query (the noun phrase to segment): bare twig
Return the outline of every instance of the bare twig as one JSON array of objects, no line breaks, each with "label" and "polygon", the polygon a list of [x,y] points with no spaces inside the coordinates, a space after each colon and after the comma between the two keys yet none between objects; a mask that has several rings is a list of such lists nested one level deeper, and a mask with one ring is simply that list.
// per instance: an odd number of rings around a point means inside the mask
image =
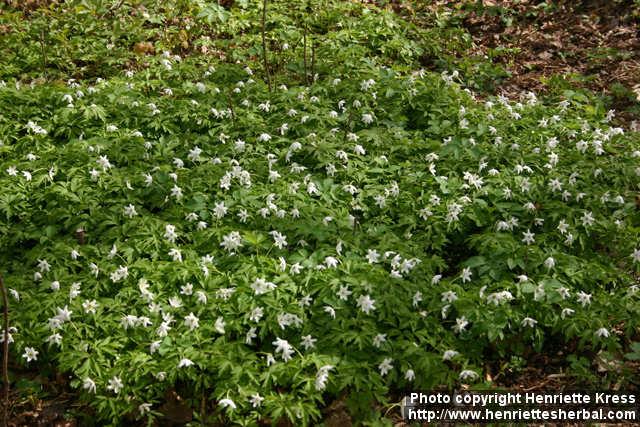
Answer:
[{"label": "bare twig", "polygon": [[3,304],[3,326],[4,330],[3,335],[3,362],[2,366],[3,386],[3,426],[6,427],[8,424],[9,400],[9,387],[8,366],[9,344],[9,340],[8,301],[7,294],[2,275],[0,273],[0,290],[2,294]]},{"label": "bare twig", "polygon": [[311,82],[312,84],[315,80],[315,72],[316,52],[316,47],[315,38],[312,38],[311,43]]},{"label": "bare twig", "polygon": [[267,0],[263,0],[262,26],[262,38],[263,56],[263,60],[266,77],[268,85],[269,91],[270,92],[272,91],[270,74],[268,65],[267,52],[265,28],[266,24]]},{"label": "bare twig", "polygon": [[307,61],[307,26],[305,22],[304,26],[303,41],[303,55],[304,77],[304,81],[306,85],[308,82]]},{"label": "bare twig", "polygon": [[46,77],[46,70],[47,62],[46,49],[45,34],[45,30],[43,29],[41,30],[40,39],[41,52],[42,66],[42,72],[44,77]]}]

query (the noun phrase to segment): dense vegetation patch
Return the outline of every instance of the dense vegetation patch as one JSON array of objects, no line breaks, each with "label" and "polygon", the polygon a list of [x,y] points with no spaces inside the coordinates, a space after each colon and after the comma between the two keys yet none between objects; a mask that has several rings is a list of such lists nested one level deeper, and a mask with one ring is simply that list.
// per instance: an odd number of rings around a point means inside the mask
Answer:
[{"label": "dense vegetation patch", "polygon": [[[411,48],[390,62],[387,53],[397,19],[351,5],[354,16],[337,17],[334,9],[318,48],[317,71],[296,56],[304,46],[283,50],[280,75],[273,60],[272,91],[259,75],[259,58],[236,63],[180,57],[169,52],[146,57],[144,67],[116,72],[108,78],[69,79],[65,82],[26,85],[12,79],[0,88],[0,232],[2,271],[10,291],[12,355],[31,366],[50,364],[71,375],[73,384],[102,420],[117,423],[126,417],[155,418],[168,390],[177,388],[201,419],[201,399],[216,401],[211,417],[249,425],[287,418],[297,425],[319,420],[323,405],[345,394],[352,414],[360,420],[372,417],[371,405],[401,390],[468,385],[491,386],[483,370],[488,363],[510,364],[532,353],[565,351],[560,358],[589,385],[601,382],[586,357],[597,356],[614,366],[605,381],[627,384],[634,376],[621,361],[637,336],[640,311],[637,278],[640,263],[639,218],[636,202],[640,173],[638,136],[610,123],[614,115],[582,97],[541,101],[530,92],[519,103],[500,98],[482,101],[462,86],[457,73],[430,73],[413,66]],[[383,35],[366,47],[345,36],[349,28],[386,23],[375,30]],[[249,5],[205,19],[228,22],[258,15],[260,9]],[[294,46],[299,33],[282,35],[281,44]]]}]

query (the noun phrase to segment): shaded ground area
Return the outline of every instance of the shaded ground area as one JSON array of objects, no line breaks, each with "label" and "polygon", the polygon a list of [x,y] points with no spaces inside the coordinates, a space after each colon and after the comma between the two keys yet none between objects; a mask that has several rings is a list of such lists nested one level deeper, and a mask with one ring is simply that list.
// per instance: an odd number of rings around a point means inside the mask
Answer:
[{"label": "shaded ground area", "polygon": [[[453,52],[461,59],[468,55],[483,57],[506,70],[509,75],[501,80],[495,90],[516,99],[522,91],[549,92],[559,93],[564,90],[587,89],[602,95],[627,125],[640,128],[640,50],[640,3],[636,1],[567,1],[541,3],[537,1],[487,1],[481,2],[435,1],[377,1],[380,6],[393,8],[396,12],[419,23],[422,16],[448,13],[451,25],[457,23],[471,35],[473,45],[466,51]],[[16,375],[15,388],[21,388],[12,394],[12,425],[73,426],[83,424],[76,414],[88,409],[75,400],[66,380],[62,374],[42,375],[20,371],[16,365],[10,371]],[[522,360],[523,370],[517,371],[498,366],[486,366],[486,376],[500,386],[519,391],[557,391],[578,386],[563,372],[564,366],[559,366],[549,355],[532,355],[530,360]],[[190,420],[191,414],[185,414],[178,393],[167,397],[165,408],[169,420],[161,425],[178,425]],[[325,412],[327,425],[349,425],[350,418],[342,401],[331,403]],[[591,363],[597,366],[603,380],[610,369],[619,369],[593,355]],[[25,397],[25,389],[32,389],[32,397]],[[624,368],[640,369],[636,363]],[[625,385],[637,389],[638,384]],[[391,419],[402,426],[399,419]]]},{"label": "shaded ground area", "polygon": [[630,125],[635,121],[634,127],[639,126],[640,112],[638,105],[640,96],[640,2],[629,0],[608,1],[600,0],[543,2],[532,0],[437,1],[425,2],[396,0],[388,2],[379,2],[421,26],[435,17],[448,17],[447,24],[465,29],[472,38],[470,48],[451,53],[462,62],[473,56],[480,57],[504,68],[508,75],[496,87],[496,91],[516,99],[522,91],[548,92],[572,89],[587,89],[604,96],[610,107],[616,109],[623,121]]},{"label": "shaded ground area", "polygon": [[[92,424],[92,409],[80,402],[64,375],[60,373],[50,375],[22,370],[16,365],[10,372],[17,377],[15,386],[20,389],[12,392],[10,426],[40,426],[73,427]],[[559,357],[563,352],[576,352],[570,345],[561,348],[556,355],[541,354],[532,352],[527,360],[512,360],[510,364],[485,366],[485,379],[492,382],[496,389],[509,390],[516,392],[554,393],[585,389],[568,371],[568,367]],[[604,389],[638,392],[639,383],[618,384],[608,384],[607,379],[610,372],[618,370],[640,371],[640,362],[622,361],[623,360],[610,361],[603,358],[601,354],[592,354],[589,358],[577,357],[575,365],[570,367],[575,370],[582,363],[584,370],[598,371],[597,378],[593,377],[594,382],[607,385]],[[194,420],[192,412],[182,399],[180,390],[176,389],[168,392],[160,409],[164,416],[155,423],[156,426],[169,427],[181,426]],[[323,424],[328,427],[342,427],[352,425],[352,418],[349,413],[346,395],[329,404],[323,411],[324,417]],[[396,427],[409,426],[402,419],[398,409],[394,407],[378,407],[374,409],[385,416]],[[397,390],[389,400],[399,402],[408,391]],[[129,426],[143,426],[147,423],[130,418],[127,422]],[[201,409],[204,413],[214,410],[203,400]],[[283,420],[278,426],[288,427],[292,425]],[[208,423],[204,425],[225,425]]]}]

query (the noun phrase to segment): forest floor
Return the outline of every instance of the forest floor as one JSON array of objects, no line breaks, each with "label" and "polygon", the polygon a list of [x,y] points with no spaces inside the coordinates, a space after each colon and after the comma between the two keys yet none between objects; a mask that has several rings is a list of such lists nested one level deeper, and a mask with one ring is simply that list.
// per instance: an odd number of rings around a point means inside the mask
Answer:
[{"label": "forest floor", "polygon": [[484,1],[481,8],[476,1],[445,1],[423,2],[395,0],[387,4],[394,11],[419,25],[424,25],[427,16],[449,16],[448,22],[465,30],[472,37],[472,44],[466,49],[457,49],[451,53],[461,61],[473,56],[483,58],[503,68],[507,73],[497,86],[495,92],[517,99],[524,90],[542,93],[566,89],[586,89],[610,99],[611,107],[620,113],[619,118],[635,128],[639,127],[640,112],[636,106],[640,95],[640,5],[631,1],[563,1],[543,3],[529,0]]}]

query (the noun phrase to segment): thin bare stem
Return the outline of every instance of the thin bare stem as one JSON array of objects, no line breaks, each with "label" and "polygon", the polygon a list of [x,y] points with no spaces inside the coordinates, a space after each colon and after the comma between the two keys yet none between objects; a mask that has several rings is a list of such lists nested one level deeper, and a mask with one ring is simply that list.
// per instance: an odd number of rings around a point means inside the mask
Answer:
[{"label": "thin bare stem", "polygon": [[303,51],[304,81],[306,85],[308,82],[307,59],[307,27],[305,22],[304,26],[303,41]]},{"label": "thin bare stem", "polygon": [[263,0],[262,26],[262,36],[263,58],[264,68],[268,86],[270,93],[272,90],[272,88],[267,56],[266,35],[266,20],[267,4],[267,0]]},{"label": "thin bare stem", "polygon": [[47,59],[46,50],[45,33],[44,29],[41,30],[40,39],[41,54],[42,66],[42,73],[45,78],[46,76]]},{"label": "thin bare stem", "polygon": [[313,83],[315,80],[315,72],[316,52],[316,47],[315,38],[312,38],[311,43],[311,82]]}]

